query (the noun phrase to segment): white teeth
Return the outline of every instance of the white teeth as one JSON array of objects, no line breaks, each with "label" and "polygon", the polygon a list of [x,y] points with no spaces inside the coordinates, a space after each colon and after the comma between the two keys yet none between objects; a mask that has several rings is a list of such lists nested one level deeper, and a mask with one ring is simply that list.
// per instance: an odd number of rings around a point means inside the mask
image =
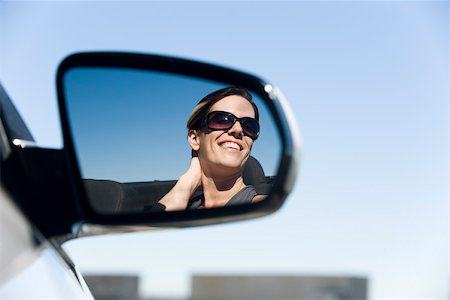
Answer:
[{"label": "white teeth", "polygon": [[240,146],[237,144],[233,142],[226,142],[221,145],[221,146],[225,148],[230,148],[235,149],[240,151]]}]

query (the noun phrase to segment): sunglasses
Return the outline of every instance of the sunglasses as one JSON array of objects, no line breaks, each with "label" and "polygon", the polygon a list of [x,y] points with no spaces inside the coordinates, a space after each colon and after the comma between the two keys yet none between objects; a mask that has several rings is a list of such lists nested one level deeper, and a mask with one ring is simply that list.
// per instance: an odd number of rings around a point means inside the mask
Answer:
[{"label": "sunglasses", "polygon": [[237,121],[241,124],[244,134],[254,140],[258,139],[259,131],[259,124],[257,120],[253,118],[247,117],[239,118],[232,114],[228,112],[220,111],[213,111],[208,114],[206,118],[206,124],[209,129],[214,131],[217,130],[228,130],[232,128]]}]

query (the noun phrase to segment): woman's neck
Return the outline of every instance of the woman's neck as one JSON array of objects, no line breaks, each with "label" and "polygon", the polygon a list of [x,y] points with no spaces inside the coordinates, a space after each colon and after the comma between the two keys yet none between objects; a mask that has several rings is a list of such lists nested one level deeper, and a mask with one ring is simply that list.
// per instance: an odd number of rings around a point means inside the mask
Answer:
[{"label": "woman's neck", "polygon": [[238,192],[246,186],[241,175],[237,175],[233,177],[223,178],[216,178],[209,177],[202,173],[202,185],[204,196],[204,207],[207,208],[218,207],[222,207]]}]

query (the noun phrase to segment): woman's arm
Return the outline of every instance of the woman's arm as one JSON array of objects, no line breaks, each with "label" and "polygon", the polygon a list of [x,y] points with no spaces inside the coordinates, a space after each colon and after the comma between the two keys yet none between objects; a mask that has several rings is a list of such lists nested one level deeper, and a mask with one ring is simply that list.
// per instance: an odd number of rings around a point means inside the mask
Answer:
[{"label": "woman's arm", "polygon": [[198,157],[194,156],[191,160],[190,165],[188,169],[179,179],[175,185],[158,203],[165,206],[165,211],[182,210],[186,210],[188,202],[192,196],[192,195],[201,185],[201,169]]}]

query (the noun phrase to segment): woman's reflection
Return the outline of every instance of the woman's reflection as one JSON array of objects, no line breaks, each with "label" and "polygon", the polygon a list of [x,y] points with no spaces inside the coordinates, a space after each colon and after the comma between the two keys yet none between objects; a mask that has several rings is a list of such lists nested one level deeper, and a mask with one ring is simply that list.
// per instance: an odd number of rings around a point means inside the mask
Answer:
[{"label": "woman's reflection", "polygon": [[189,168],[179,179],[175,185],[151,210],[167,210],[165,211],[218,207],[255,202],[264,199],[266,195],[258,195],[254,187],[245,184],[242,176],[245,164],[250,156],[252,146],[259,134],[259,116],[258,109],[252,101],[252,96],[247,90],[237,87],[229,87],[214,92],[203,98],[193,110],[187,122],[188,134],[188,142],[192,150],[192,156]]}]

